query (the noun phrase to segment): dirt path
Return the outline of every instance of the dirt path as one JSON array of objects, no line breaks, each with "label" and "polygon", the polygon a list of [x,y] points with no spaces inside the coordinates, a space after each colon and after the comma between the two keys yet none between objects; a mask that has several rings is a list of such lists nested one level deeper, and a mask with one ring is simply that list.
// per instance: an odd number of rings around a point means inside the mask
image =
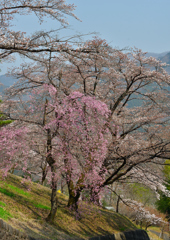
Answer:
[{"label": "dirt path", "polygon": [[[163,238],[160,238],[166,240],[170,240],[169,234],[167,233],[163,233]],[[160,235],[160,233],[156,231],[152,230],[148,230],[151,232],[155,234],[159,237]]]}]

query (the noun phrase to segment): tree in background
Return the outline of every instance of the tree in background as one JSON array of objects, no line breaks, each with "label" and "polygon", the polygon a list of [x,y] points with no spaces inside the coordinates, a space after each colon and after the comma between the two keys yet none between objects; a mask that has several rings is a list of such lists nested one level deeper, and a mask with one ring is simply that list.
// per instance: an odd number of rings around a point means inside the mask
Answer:
[{"label": "tree in background", "polygon": [[157,199],[157,192],[154,191],[154,189],[150,189],[152,188],[146,186],[143,184],[137,182],[135,183],[129,183],[128,180],[123,182],[121,180],[120,184],[119,181],[114,182],[113,184],[107,187],[107,189],[106,193],[102,197],[105,204],[105,205],[113,208],[117,211],[115,212],[121,212],[119,213],[123,214],[122,206],[120,206],[124,199],[129,199],[140,202],[144,207],[149,206],[154,206],[155,203]]},{"label": "tree in background", "polygon": [[133,219],[136,223],[136,224],[140,225],[140,228],[144,227],[146,231],[149,226],[157,225],[155,226],[157,226],[161,224],[168,224],[163,219],[159,217],[154,214],[150,213],[140,202],[134,201],[130,199],[123,199],[124,203],[131,208],[133,218],[135,219]]}]

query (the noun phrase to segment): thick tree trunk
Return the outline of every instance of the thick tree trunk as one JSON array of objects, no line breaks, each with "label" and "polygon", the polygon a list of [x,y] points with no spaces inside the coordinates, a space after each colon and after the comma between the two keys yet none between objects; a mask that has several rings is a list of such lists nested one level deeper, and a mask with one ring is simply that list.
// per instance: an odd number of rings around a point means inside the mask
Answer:
[{"label": "thick tree trunk", "polygon": [[52,186],[51,203],[51,209],[49,214],[45,221],[47,221],[51,223],[53,223],[55,218],[58,206],[58,199],[56,194],[57,192],[57,186],[56,171],[57,167],[56,169],[55,160],[53,158],[51,153],[52,149],[52,142],[51,133],[50,129],[47,129],[47,159],[46,157],[47,162],[51,168],[52,178]]},{"label": "thick tree trunk", "polygon": [[51,209],[49,214],[47,218],[46,219],[47,222],[53,223],[57,212],[58,204],[58,199],[56,193],[57,195],[57,182],[55,176],[56,171],[56,167],[54,166],[51,167],[52,173],[52,187],[51,202]]},{"label": "thick tree trunk", "polygon": [[74,192],[74,189],[69,189],[69,194],[68,207],[73,211],[78,212],[78,201],[80,196],[80,192],[82,191],[76,190]]},{"label": "thick tree trunk", "polygon": [[56,195],[56,189],[52,189],[51,200],[51,209],[49,214],[47,218],[46,219],[47,222],[53,223],[57,212],[58,204],[58,199]]},{"label": "thick tree trunk", "polygon": [[80,197],[80,194],[84,187],[83,180],[84,182],[84,173],[82,173],[77,182],[75,186],[72,180],[72,175],[71,168],[67,159],[65,159],[65,165],[67,169],[66,176],[66,181],[68,188],[69,196],[68,205],[67,205],[71,210],[76,212],[76,218],[79,218],[80,216],[78,212],[78,201]]}]

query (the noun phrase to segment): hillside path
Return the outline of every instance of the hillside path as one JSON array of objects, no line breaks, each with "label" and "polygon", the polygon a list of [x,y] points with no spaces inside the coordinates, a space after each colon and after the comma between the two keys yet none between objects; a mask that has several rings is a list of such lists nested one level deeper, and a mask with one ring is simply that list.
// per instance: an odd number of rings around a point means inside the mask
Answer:
[{"label": "hillside path", "polygon": [[[166,240],[170,240],[169,234],[167,233],[163,233],[163,239]],[[155,234],[159,237],[160,235],[160,233],[156,231],[152,230],[148,230],[151,232]],[[162,238],[161,237],[161,239],[162,239]]]}]

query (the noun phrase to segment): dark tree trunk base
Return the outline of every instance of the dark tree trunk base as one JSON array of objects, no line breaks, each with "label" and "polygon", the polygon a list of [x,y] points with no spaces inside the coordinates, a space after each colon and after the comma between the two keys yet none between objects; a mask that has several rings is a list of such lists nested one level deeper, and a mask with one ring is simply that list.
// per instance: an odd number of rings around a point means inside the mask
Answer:
[{"label": "dark tree trunk base", "polygon": [[58,199],[57,196],[55,200],[54,198],[52,202],[51,200],[51,209],[49,214],[46,219],[46,221],[50,223],[54,223],[54,220],[56,216],[58,205]]},{"label": "dark tree trunk base", "polygon": [[80,191],[78,191],[77,190],[76,195],[71,191],[69,191],[69,198],[67,207],[72,211],[74,211],[76,215],[75,218],[76,216],[76,220],[79,220],[80,218],[80,214],[78,210],[78,202],[80,195]]},{"label": "dark tree trunk base", "polygon": [[80,194],[76,194],[76,196],[72,195],[71,193],[69,196],[68,205],[67,206],[73,211],[77,211],[78,209],[78,202]]}]

